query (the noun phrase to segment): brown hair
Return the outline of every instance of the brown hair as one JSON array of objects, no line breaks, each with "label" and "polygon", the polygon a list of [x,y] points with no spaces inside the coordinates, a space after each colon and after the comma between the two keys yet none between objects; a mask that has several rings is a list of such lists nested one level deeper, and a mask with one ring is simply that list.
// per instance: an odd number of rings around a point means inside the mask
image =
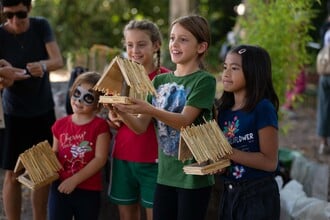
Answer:
[{"label": "brown hair", "polygon": [[[196,38],[198,43],[206,42],[207,44],[207,48],[209,48],[211,43],[211,35],[209,25],[207,20],[203,17],[199,15],[190,15],[186,16],[180,17],[173,21],[171,25],[171,29],[175,24],[179,24],[184,28],[190,32],[191,32],[194,37]],[[203,59],[205,56],[207,51],[206,49],[204,53],[199,55],[200,60],[200,64],[199,65],[201,69],[205,69],[205,67],[203,63]]]},{"label": "brown hair", "polygon": [[[77,78],[76,78],[70,89],[70,98],[73,94],[73,93],[78,86],[82,84],[88,84],[94,87],[101,77],[101,76],[99,73],[91,71],[80,74]],[[97,91],[93,89],[92,91],[97,101],[98,104],[99,96],[104,94],[103,92]],[[102,107],[102,105],[97,105],[97,111],[100,111]]]}]

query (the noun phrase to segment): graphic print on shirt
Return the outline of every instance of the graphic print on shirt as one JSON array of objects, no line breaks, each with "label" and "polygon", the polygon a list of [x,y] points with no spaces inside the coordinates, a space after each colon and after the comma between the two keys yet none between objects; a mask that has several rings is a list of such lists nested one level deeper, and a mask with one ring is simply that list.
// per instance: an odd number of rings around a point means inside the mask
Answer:
[{"label": "graphic print on shirt", "polygon": [[[223,132],[225,136],[229,142],[231,144],[235,143],[237,139],[235,135],[238,133],[240,124],[239,120],[237,116],[233,116],[233,121],[228,121],[224,122]],[[231,167],[230,165],[229,171],[234,178],[237,179],[242,178],[243,175],[245,171],[244,166],[232,163]]]},{"label": "graphic print on shirt", "polygon": [[76,135],[69,137],[69,135],[64,135],[66,134],[61,135],[62,148],[59,156],[61,157],[63,162],[62,162],[64,170],[67,174],[71,174],[72,175],[76,173],[82,169],[89,161],[90,154],[91,154],[93,150],[90,142],[85,140],[84,139],[84,131],[83,134]]},{"label": "graphic print on shirt", "polygon": [[[166,110],[172,112],[178,113],[182,112],[186,102],[186,98],[188,93],[183,86],[176,83],[165,83],[167,84],[160,85],[157,90],[157,97],[153,101],[153,105],[158,108]],[[180,131],[173,128],[160,121],[159,120],[157,124],[158,130],[158,136],[160,147],[164,154],[170,156],[178,156],[178,151]]]}]

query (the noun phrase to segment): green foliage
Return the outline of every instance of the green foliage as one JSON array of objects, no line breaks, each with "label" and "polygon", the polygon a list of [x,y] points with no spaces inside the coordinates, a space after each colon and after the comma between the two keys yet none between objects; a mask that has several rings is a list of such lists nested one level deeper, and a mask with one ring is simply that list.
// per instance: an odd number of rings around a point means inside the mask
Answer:
[{"label": "green foliage", "polygon": [[247,14],[237,19],[240,26],[240,43],[254,44],[264,47],[270,54],[272,61],[273,78],[275,87],[281,102],[283,102],[288,85],[292,85],[294,80],[301,69],[310,63],[314,58],[307,52],[307,43],[313,41],[308,32],[314,28],[310,21],[316,16],[316,12],[312,7],[315,0],[270,0],[266,1],[254,0],[248,0]]},{"label": "green foliage", "polygon": [[[91,47],[95,44],[103,44],[113,48],[123,49],[122,42],[122,29],[127,22],[132,19],[149,19],[155,22],[159,27],[162,33],[164,39],[163,48],[163,58],[165,66],[172,67],[168,54],[167,40],[169,24],[169,0],[163,0],[154,1],[146,0],[96,0],[92,1],[80,0],[34,0],[33,6],[32,15],[44,16],[49,20],[54,30],[63,55],[66,59],[70,54],[79,53]],[[233,9],[241,0],[195,0],[191,2],[191,13],[198,13],[206,17],[209,21],[211,27],[212,37],[212,43],[206,60],[210,71],[216,72],[218,68],[218,53],[221,43],[234,24],[236,15]]]}]

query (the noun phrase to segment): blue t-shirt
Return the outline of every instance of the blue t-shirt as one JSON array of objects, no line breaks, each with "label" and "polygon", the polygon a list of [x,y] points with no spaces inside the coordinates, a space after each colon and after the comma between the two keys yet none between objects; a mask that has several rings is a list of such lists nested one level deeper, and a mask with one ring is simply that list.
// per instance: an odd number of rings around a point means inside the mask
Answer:
[{"label": "blue t-shirt", "polygon": [[[26,64],[30,62],[35,62],[48,59],[48,54],[46,48],[46,43],[54,41],[55,38],[51,28],[47,20],[41,17],[31,17],[29,29],[25,32],[17,35],[9,32],[5,29],[3,25],[0,25],[0,59],[5,59],[13,66],[19,68],[26,68]],[[25,80],[15,81],[13,85],[3,90],[3,105],[4,113],[15,116],[33,117],[45,114],[54,108],[54,104],[48,72],[42,78],[38,77],[32,77]]]},{"label": "blue t-shirt", "polygon": [[[257,104],[256,108],[249,112],[238,110],[237,111],[227,110],[219,112],[218,117],[218,124],[232,147],[247,152],[260,152],[258,131],[263,128],[268,126],[272,126],[278,129],[278,117],[274,105],[267,99],[263,99]],[[272,172],[268,172],[248,167],[231,161],[231,165],[225,174],[221,175],[221,177],[227,180],[236,181],[255,179],[272,175],[275,174]]]}]

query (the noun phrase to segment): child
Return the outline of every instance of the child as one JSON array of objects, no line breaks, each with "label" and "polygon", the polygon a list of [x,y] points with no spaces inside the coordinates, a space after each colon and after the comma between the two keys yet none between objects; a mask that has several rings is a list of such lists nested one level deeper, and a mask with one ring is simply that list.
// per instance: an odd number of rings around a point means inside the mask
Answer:
[{"label": "child", "polygon": [[[129,129],[126,125],[114,120],[111,124],[115,124],[119,125],[117,133],[115,137],[113,152],[112,171],[112,175],[109,193],[109,198],[111,202],[118,205],[119,211],[120,219],[140,219],[140,207],[139,200],[141,200],[141,205],[146,208],[146,216],[148,220],[152,220],[152,209],[156,184],[158,166],[157,162],[158,158],[158,145],[155,131],[154,124],[150,123],[145,133],[138,135]],[[160,32],[157,26],[152,22],[145,20],[138,21],[132,20],[124,27],[124,41],[128,58],[143,65],[150,79],[153,79],[157,74],[170,71],[160,65],[160,50],[162,41]],[[154,58],[156,54],[156,63]]]},{"label": "child", "polygon": [[279,219],[280,209],[279,190],[276,182],[274,176],[278,163],[278,120],[277,113],[279,102],[277,95],[274,90],[272,82],[271,61],[270,57],[267,51],[260,47],[248,45],[241,45],[231,50],[227,55],[224,64],[224,70],[222,76],[222,80],[224,92],[219,101],[218,123],[233,148],[233,154],[229,156],[232,162],[230,167],[226,171],[221,174],[221,179],[224,183],[224,192],[221,196],[219,219],[224,219],[228,220],[249,219],[259,220],[268,219]]},{"label": "child", "polygon": [[185,161],[184,163],[178,160],[178,152],[180,136],[180,128],[195,124],[199,124],[204,122],[204,117],[207,121],[212,118],[212,108],[215,95],[216,85],[215,77],[203,70],[203,66],[202,61],[210,44],[210,31],[208,23],[206,19],[197,15],[192,15],[179,18],[172,23],[170,34],[169,48],[171,59],[176,65],[176,70],[172,72],[158,75],[154,78],[153,83],[157,92],[157,96],[148,96],[148,102],[137,99],[130,99],[134,104],[130,105],[114,104],[112,111],[118,114],[122,121],[137,133],[141,133],[146,130],[151,120],[155,120],[157,130],[159,149],[158,175],[153,208],[153,216],[155,220],[163,219],[166,220],[184,219],[195,220],[200,220],[205,218],[211,191],[211,188],[214,183],[214,179],[212,175],[200,176],[192,175],[188,175],[183,172],[183,166],[195,162],[194,160]]},{"label": "child", "polygon": [[64,169],[59,172],[61,179],[52,183],[50,192],[49,203],[49,220],[68,219],[72,219],[73,216],[75,220],[88,219],[98,219],[101,199],[102,183],[102,178],[101,171],[107,160],[111,136],[107,122],[96,115],[99,109],[98,100],[100,94],[92,90],[93,86],[96,84],[100,77],[99,73],[91,72],[87,72],[78,76],[72,86],[70,91],[73,114],[57,120],[52,127],[53,137],[53,149]]}]

